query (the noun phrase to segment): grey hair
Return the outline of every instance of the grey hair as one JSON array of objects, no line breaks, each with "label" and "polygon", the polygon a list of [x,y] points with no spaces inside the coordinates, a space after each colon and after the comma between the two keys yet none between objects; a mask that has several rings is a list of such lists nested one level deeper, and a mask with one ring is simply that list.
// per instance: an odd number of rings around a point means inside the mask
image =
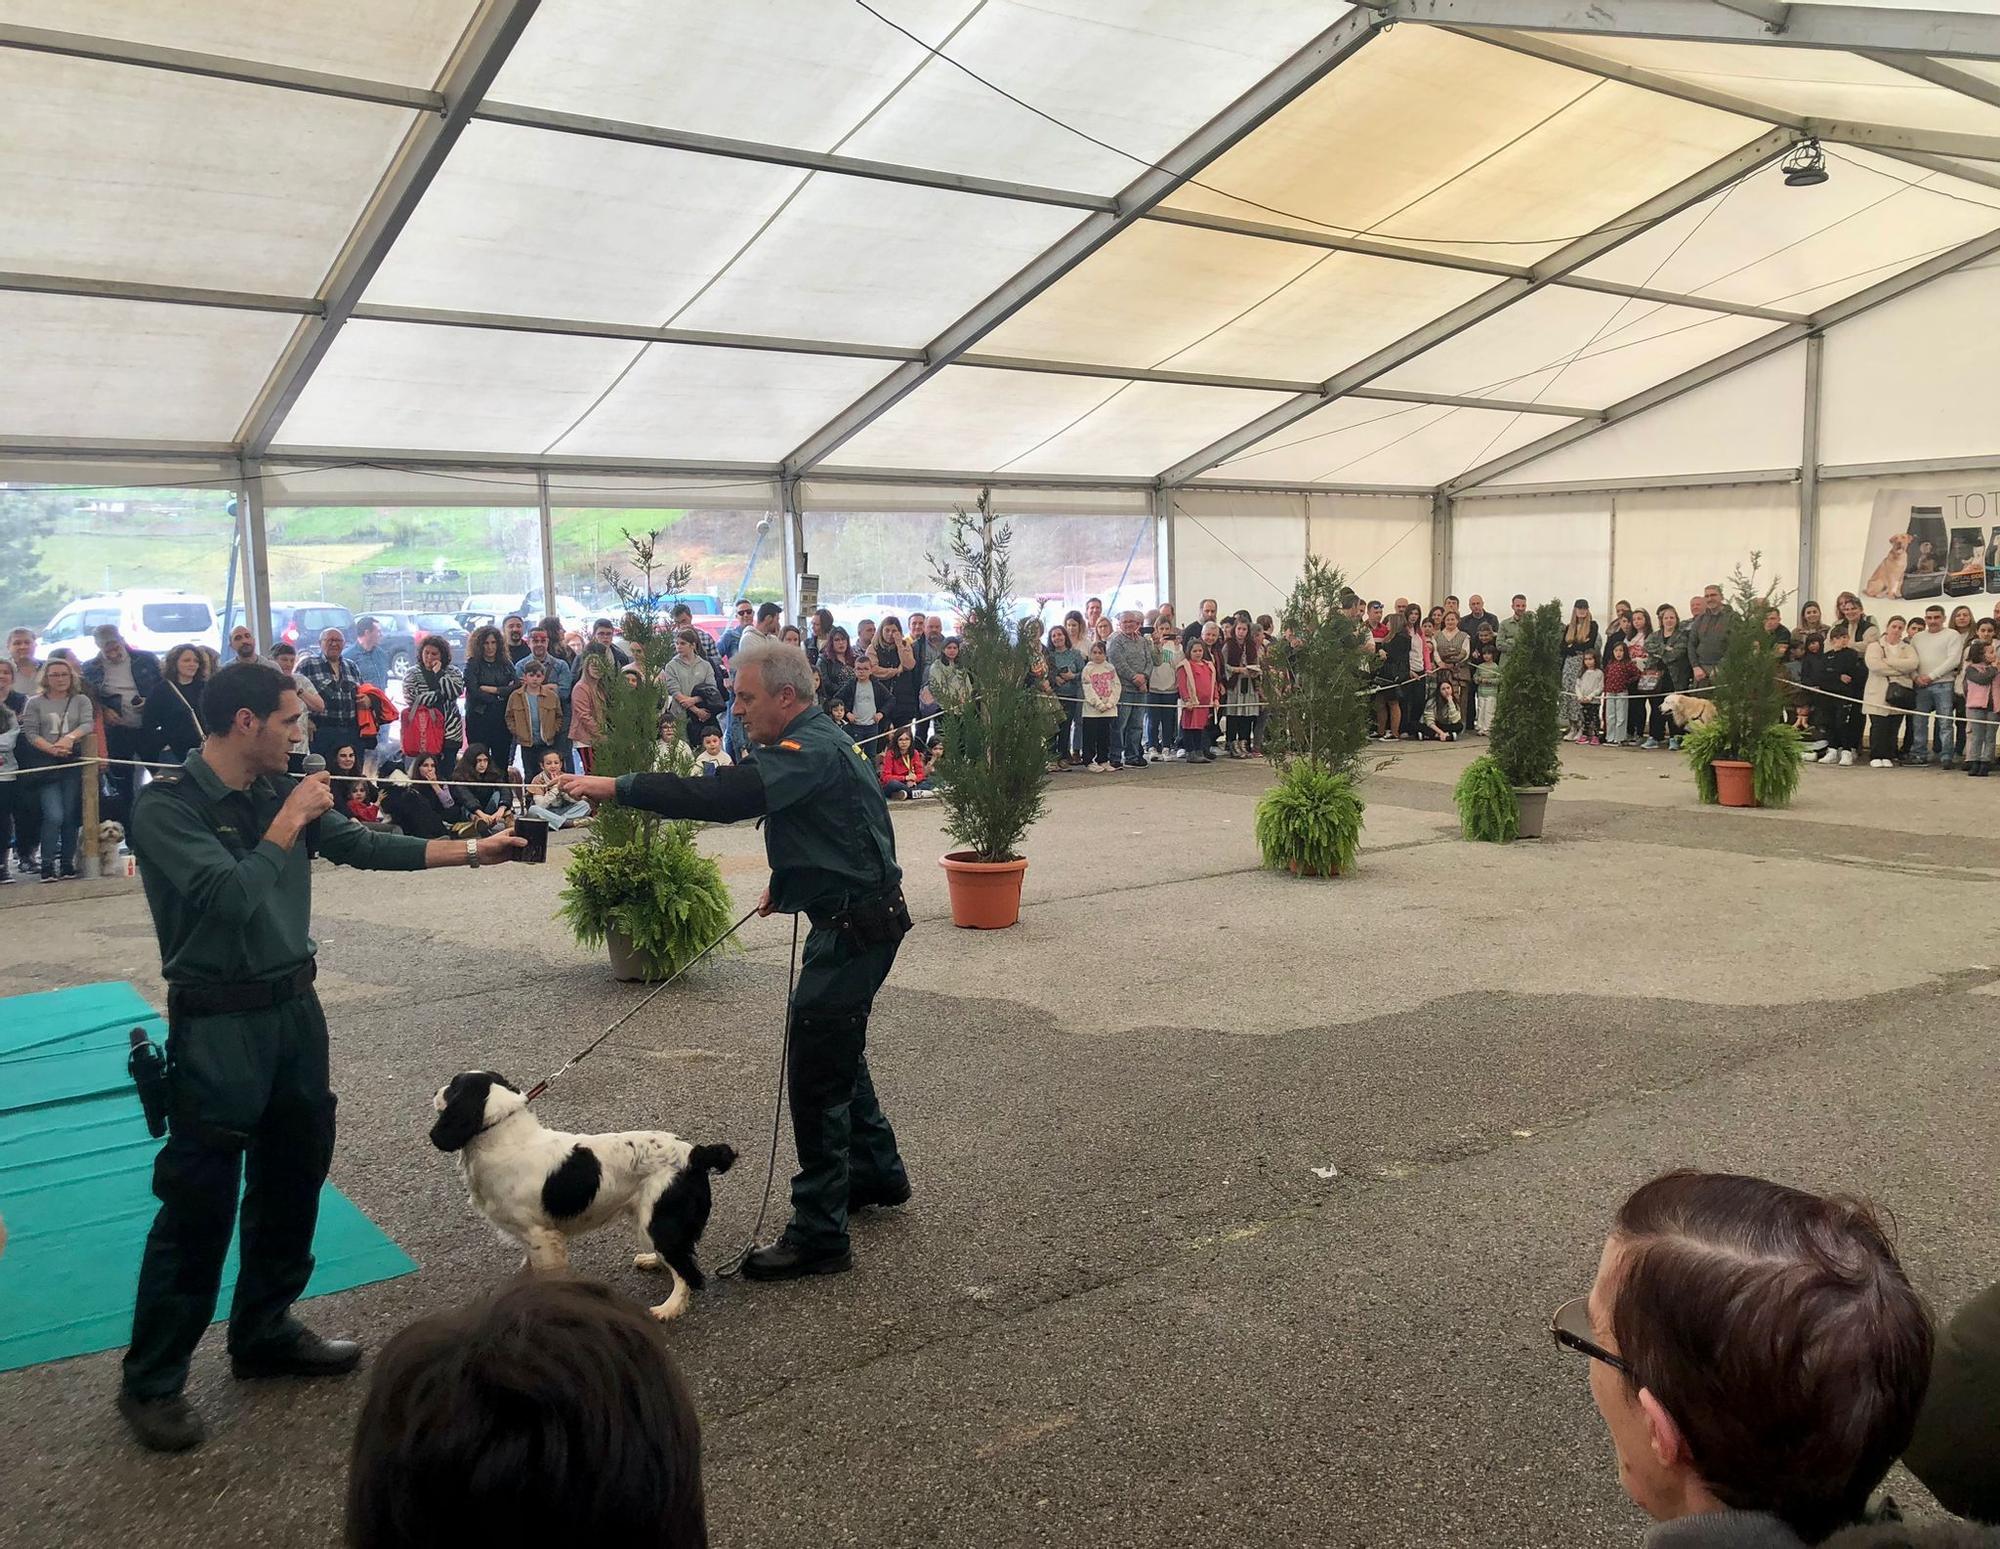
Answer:
[{"label": "grey hair", "polygon": [[799,704],[803,706],[814,703],[816,692],[815,675],[802,646],[783,642],[760,634],[745,634],[732,660],[737,667],[754,663],[759,669],[761,683],[766,693],[775,695],[782,687],[791,687]]}]

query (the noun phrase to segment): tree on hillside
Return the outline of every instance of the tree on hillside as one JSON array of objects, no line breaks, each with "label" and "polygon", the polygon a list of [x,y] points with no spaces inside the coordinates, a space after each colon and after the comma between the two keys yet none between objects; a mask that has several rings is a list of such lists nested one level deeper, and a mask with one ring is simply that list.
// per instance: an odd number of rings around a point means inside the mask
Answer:
[{"label": "tree on hillside", "polygon": [[0,520],[0,627],[25,626],[38,629],[48,621],[60,602],[58,589],[41,567],[41,542],[54,532],[59,518],[68,514],[74,503],[45,492],[21,491],[8,493],[5,518]]}]

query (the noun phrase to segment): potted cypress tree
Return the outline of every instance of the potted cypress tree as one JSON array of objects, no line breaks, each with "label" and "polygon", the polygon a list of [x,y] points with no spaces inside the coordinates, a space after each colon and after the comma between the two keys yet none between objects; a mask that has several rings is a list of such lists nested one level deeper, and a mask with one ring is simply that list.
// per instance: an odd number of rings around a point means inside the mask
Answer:
[{"label": "potted cypress tree", "polygon": [[1280,777],[1257,803],[1255,830],[1265,865],[1309,877],[1335,877],[1354,868],[1365,806],[1354,784],[1356,766],[1367,741],[1369,706],[1362,692],[1372,671],[1372,654],[1362,645],[1362,625],[1342,609],[1348,590],[1340,573],[1315,556],[1309,556],[1302,576],[1284,606],[1279,633],[1266,653],[1264,687],[1269,710],[1264,748]]},{"label": "potted cypress tree", "polygon": [[[609,803],[596,814],[591,833],[570,851],[559,911],[583,946],[606,945],[615,977],[628,982],[670,978],[708,946],[731,924],[731,896],[713,859],[694,848],[694,826]],[[660,598],[677,594],[688,584],[685,566],[657,578],[653,536],[626,534],[641,581],[605,570],[625,609],[622,635],[640,675],[637,684],[618,671],[602,678],[604,701],[594,757],[595,773],[612,777],[642,771],[686,772],[692,763],[683,745],[661,741],[659,673],[673,649]]]},{"label": "potted cypress tree", "polygon": [[970,687],[962,702],[941,705],[942,750],[932,773],[947,837],[961,847],[943,856],[955,926],[997,930],[1017,923],[1027,859],[1017,852],[1027,831],[1044,811],[1048,781],[1047,750],[1061,707],[1030,683],[1031,648],[1011,634],[1011,529],[994,525],[990,491],[982,491],[976,519],[960,508],[952,519],[945,558],[929,557],[940,588],[953,598],[961,629],[960,666]]},{"label": "potted cypress tree", "polygon": [[1514,642],[1502,658],[1489,751],[1467,765],[1453,792],[1465,838],[1488,842],[1542,837],[1548,793],[1560,775],[1560,700],[1562,607],[1553,599],[1528,614]]},{"label": "potted cypress tree", "polygon": [[1682,743],[1702,802],[1734,806],[1786,807],[1796,793],[1804,760],[1804,744],[1798,729],[1785,721],[1786,690],[1781,653],[1772,648],[1762,622],[1769,608],[1782,605],[1783,594],[1757,580],[1761,555],[1753,551],[1748,575],[1739,565],[1731,577],[1730,621],[1722,660],[1716,670],[1712,697],[1716,716],[1691,728]]}]

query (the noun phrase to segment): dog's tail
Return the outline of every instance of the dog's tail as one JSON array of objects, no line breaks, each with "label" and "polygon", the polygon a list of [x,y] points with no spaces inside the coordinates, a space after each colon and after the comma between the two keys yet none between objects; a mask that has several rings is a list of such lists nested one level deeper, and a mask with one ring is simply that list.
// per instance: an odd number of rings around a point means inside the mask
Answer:
[{"label": "dog's tail", "polygon": [[698,1145],[693,1147],[688,1165],[699,1172],[720,1174],[728,1172],[737,1160],[737,1154],[733,1147],[726,1144]]}]

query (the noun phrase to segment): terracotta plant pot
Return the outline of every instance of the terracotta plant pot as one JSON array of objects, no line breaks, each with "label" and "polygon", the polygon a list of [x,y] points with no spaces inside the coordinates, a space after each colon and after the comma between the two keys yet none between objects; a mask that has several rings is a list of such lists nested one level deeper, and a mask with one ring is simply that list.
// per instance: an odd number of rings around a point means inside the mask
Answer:
[{"label": "terracotta plant pot", "polygon": [[1713,760],[1711,766],[1716,780],[1719,805],[1738,807],[1751,807],[1757,805],[1753,792],[1752,763],[1740,760]]},{"label": "terracotta plant pot", "polygon": [[1021,891],[1027,863],[1025,858],[996,862],[980,862],[970,850],[943,855],[939,864],[946,870],[953,922],[957,927],[979,929],[1004,929],[1018,923]]},{"label": "terracotta plant pot", "polygon": [[614,977],[622,982],[656,982],[666,975],[654,972],[644,958],[634,947],[629,937],[614,928],[606,931],[606,942]]},{"label": "terracotta plant pot", "polygon": [[1298,860],[1288,862],[1290,873],[1295,876],[1319,877],[1324,876],[1336,878],[1341,875],[1340,868],[1336,865],[1326,872],[1308,869],[1302,869]]},{"label": "terracotta plant pot", "polygon": [[1515,788],[1519,811],[1517,838],[1542,838],[1548,797],[1551,787]]}]

